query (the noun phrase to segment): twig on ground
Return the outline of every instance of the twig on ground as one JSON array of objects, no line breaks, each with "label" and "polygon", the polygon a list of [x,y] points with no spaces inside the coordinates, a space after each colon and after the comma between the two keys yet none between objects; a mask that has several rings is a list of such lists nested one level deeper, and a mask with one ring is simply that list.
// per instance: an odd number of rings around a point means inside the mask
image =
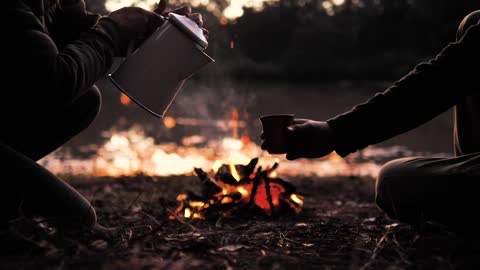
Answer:
[{"label": "twig on ground", "polygon": [[181,217],[179,216],[175,213],[167,208],[166,209],[167,213],[175,217],[176,220],[183,224],[187,226],[197,233],[198,233],[204,237],[212,246],[215,246],[213,242],[207,237],[198,229],[191,224],[187,222]]},{"label": "twig on ground", "polygon": [[137,201],[143,193],[144,192],[143,190],[139,192],[139,193],[134,200],[135,201],[132,201],[125,211],[125,213],[129,211],[130,211],[131,208]]}]

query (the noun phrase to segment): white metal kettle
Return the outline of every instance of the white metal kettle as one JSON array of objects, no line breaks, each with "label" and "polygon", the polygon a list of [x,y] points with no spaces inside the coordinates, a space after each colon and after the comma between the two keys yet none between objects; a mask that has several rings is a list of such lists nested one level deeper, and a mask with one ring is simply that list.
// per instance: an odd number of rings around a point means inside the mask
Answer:
[{"label": "white metal kettle", "polygon": [[185,81],[197,71],[215,60],[203,52],[208,44],[201,29],[195,22],[184,16],[170,13],[165,23],[161,26],[134,51],[131,55],[127,57],[109,77],[115,86],[137,104],[157,117],[163,118]]}]

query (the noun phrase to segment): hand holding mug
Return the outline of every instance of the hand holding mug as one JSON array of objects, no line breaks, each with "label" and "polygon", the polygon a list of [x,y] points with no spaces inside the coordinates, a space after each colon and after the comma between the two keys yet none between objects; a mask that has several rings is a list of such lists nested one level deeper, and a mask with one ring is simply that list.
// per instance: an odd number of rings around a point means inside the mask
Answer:
[{"label": "hand holding mug", "polygon": [[286,115],[275,115],[263,116],[260,118],[263,128],[263,132],[261,136],[262,140],[262,149],[267,150],[271,154],[283,154],[287,152],[288,143],[287,140],[287,128],[294,124],[294,115],[284,114]]},{"label": "hand holding mug", "polygon": [[333,133],[330,126],[325,122],[317,121],[306,119],[292,119],[292,124],[285,127],[280,128],[280,125],[277,125],[277,130],[286,129],[282,136],[284,136],[281,143],[272,135],[267,133],[264,125],[264,132],[262,135],[262,149],[267,150],[269,153],[282,152],[287,154],[287,159],[292,160],[299,158],[319,158],[327,155],[334,151],[335,145],[335,141]]}]

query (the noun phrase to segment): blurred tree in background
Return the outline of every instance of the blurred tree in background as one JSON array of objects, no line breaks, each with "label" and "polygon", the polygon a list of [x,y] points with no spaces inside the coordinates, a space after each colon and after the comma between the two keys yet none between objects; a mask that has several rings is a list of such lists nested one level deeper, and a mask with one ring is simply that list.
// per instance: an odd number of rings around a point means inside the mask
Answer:
[{"label": "blurred tree in background", "polygon": [[[204,16],[205,24],[211,33],[208,51],[217,61],[216,65],[211,65],[202,72],[202,78],[216,78],[220,75],[235,78],[263,80],[302,80],[306,81],[333,80],[394,80],[402,76],[417,64],[434,56],[449,42],[455,41],[455,34],[457,26],[466,15],[475,10],[480,9],[480,2],[469,0],[279,0],[263,2],[259,0],[244,1],[240,0],[192,0],[183,2],[193,4],[195,11],[201,12]],[[102,14],[108,13],[105,0],[86,0],[90,10]],[[143,2],[139,0],[107,0],[127,5],[134,5]],[[235,19],[226,19],[226,15],[235,11],[242,15]],[[228,7],[241,2],[246,5],[241,9],[233,10]],[[181,4],[183,1],[170,1],[172,6]],[[144,0],[148,2],[152,6],[152,0]]]}]

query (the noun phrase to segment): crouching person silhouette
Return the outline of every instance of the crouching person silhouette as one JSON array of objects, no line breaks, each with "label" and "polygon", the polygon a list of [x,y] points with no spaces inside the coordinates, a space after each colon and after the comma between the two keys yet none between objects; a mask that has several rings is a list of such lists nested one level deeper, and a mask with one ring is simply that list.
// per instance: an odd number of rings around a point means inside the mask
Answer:
[{"label": "crouching person silhouette", "polygon": [[[472,216],[477,214],[480,201],[480,137],[480,10],[465,17],[458,30],[457,41],[450,44],[433,60],[418,65],[415,69],[384,92],[376,95],[364,104],[360,104],[350,111],[324,122],[304,119],[295,119],[294,124],[287,128],[287,159],[323,157],[333,151],[344,157],[358,150],[401,134],[429,121],[450,108],[455,107],[455,158],[412,157],[391,161],[382,168],[376,183],[376,204],[392,218],[420,227],[427,221],[443,224],[454,230],[474,229],[477,225],[472,220]],[[271,139],[262,134],[262,148],[269,151]]]},{"label": "crouching person silhouette", "polygon": [[[41,217],[64,228],[73,229],[87,229],[97,225],[95,210],[85,198],[69,185],[35,162],[52,152],[89,126],[99,112],[101,104],[101,95],[94,83],[104,75],[110,67],[115,56],[122,56],[131,41],[140,41],[148,37],[164,20],[157,14],[164,14],[166,3],[162,0],[155,12],[133,7],[123,8],[102,17],[86,11],[84,0],[15,0],[6,2],[2,18],[8,26],[2,34],[4,38],[5,53],[2,59],[6,67],[3,81],[9,88],[3,87],[0,111],[1,124],[0,137],[0,163],[2,167],[0,197],[0,224],[4,226],[20,215]],[[190,7],[185,6],[171,12],[188,16],[201,26],[202,22],[200,14],[192,14]]]}]

